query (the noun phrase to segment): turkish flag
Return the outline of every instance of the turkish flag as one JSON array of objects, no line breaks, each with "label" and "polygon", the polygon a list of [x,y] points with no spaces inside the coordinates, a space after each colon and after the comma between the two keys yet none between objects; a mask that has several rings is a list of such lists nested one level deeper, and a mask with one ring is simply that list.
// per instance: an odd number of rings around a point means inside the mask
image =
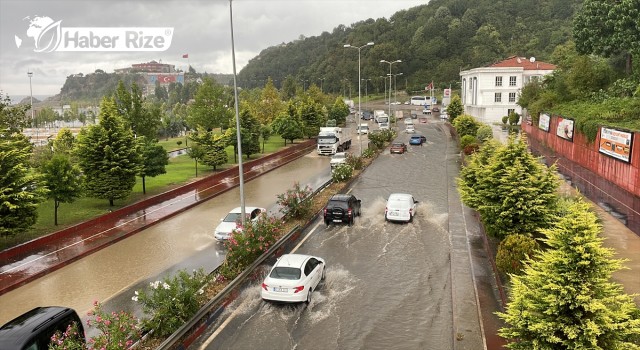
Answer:
[{"label": "turkish flag", "polygon": [[188,58],[188,54],[184,54],[183,53],[182,58]]}]

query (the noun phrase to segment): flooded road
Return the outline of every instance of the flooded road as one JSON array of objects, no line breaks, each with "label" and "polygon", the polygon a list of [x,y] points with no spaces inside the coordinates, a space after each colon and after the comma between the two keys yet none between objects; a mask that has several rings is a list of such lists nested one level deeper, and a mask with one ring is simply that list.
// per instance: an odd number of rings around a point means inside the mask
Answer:
[{"label": "flooded road", "polygon": [[[428,138],[425,146],[410,146],[406,155],[383,153],[351,187],[351,193],[362,200],[362,216],[357,218],[354,226],[325,226],[320,217],[312,226],[307,239],[296,252],[320,256],[327,261],[326,279],[313,294],[311,304],[281,305],[263,302],[260,298],[260,281],[243,292],[228,308],[225,315],[194,348],[203,349],[447,349],[484,349],[482,335],[478,328],[460,335],[462,319],[478,318],[478,311],[471,303],[456,301],[455,289],[474,289],[466,285],[456,285],[452,275],[452,252],[449,209],[449,189],[456,174],[448,166],[451,144],[444,128],[428,123],[415,128]],[[396,192],[411,193],[419,202],[414,222],[407,224],[384,222],[385,198]],[[409,136],[401,133],[397,139],[406,142]]]},{"label": "flooded road", "polygon": [[[83,317],[91,308],[95,300],[102,302],[114,298],[122,300],[120,306],[131,297],[128,291],[159,275],[185,268],[189,270],[201,267],[208,271],[218,266],[224,258],[223,246],[213,240],[213,231],[221,218],[230,210],[239,205],[239,189],[235,188],[194,208],[160,223],[21,287],[0,296],[0,325],[36,306],[59,305],[74,308]],[[315,187],[329,178],[329,159],[312,153],[253,180],[245,184],[245,206],[274,207],[278,195],[291,188],[296,181]],[[119,296],[124,290],[126,295]]]}]

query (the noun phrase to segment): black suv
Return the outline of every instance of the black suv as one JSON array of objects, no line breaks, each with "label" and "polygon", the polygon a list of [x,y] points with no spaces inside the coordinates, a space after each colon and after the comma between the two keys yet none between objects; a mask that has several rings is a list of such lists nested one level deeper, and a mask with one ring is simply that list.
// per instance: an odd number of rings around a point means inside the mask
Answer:
[{"label": "black suv", "polygon": [[355,196],[346,194],[336,194],[331,197],[324,209],[324,221],[327,226],[333,223],[346,223],[350,226],[353,225],[355,216],[361,216],[361,200],[357,199]]},{"label": "black suv", "polygon": [[51,342],[51,337],[57,332],[64,333],[69,325],[76,323],[79,335],[84,342],[85,336],[82,321],[73,309],[62,307],[50,306],[52,307],[37,307],[10,321],[0,328],[0,350],[19,350],[42,349],[48,349]]}]

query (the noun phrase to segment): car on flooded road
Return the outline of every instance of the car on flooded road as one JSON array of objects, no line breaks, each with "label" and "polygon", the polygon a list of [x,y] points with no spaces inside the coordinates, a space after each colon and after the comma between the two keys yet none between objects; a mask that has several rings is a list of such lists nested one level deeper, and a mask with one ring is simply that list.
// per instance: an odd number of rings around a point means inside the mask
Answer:
[{"label": "car on flooded road", "polygon": [[406,152],[407,148],[406,144],[402,142],[393,142],[390,148],[390,153],[392,154],[394,153],[403,154]]},{"label": "car on flooded road", "polygon": [[335,194],[328,201],[323,211],[323,217],[324,223],[328,226],[333,223],[344,223],[350,226],[354,224],[355,217],[361,215],[361,200],[350,194]]},{"label": "car on flooded road", "polygon": [[411,194],[401,193],[392,193],[387,200],[385,211],[385,221],[389,221],[412,222],[416,212],[416,206],[418,202],[414,198]]},{"label": "car on flooded road", "polygon": [[319,257],[301,254],[284,254],[278,259],[261,285],[261,298],[266,301],[288,303],[294,303],[303,302],[310,303],[313,291],[317,288],[321,280],[325,279],[326,267],[324,259]]},{"label": "car on flooded road", "polygon": [[[241,231],[241,208],[237,207],[232,210],[223,218],[214,231],[214,238],[218,241],[222,242],[228,240],[233,230]],[[253,207],[245,207],[245,214],[247,217],[247,221],[254,222],[258,220],[260,216],[267,212],[265,208]]]}]

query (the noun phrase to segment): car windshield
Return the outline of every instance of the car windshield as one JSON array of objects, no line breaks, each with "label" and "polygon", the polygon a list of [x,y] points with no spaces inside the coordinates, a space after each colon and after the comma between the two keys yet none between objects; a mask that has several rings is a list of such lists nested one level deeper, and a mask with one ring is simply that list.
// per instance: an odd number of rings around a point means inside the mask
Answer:
[{"label": "car windshield", "polygon": [[279,279],[292,280],[296,280],[300,279],[301,274],[301,270],[299,268],[285,267],[275,267],[272,271],[269,277]]},{"label": "car windshield", "polygon": [[338,160],[347,158],[346,157],[346,156],[347,155],[338,153],[332,156],[333,161],[334,160]]},{"label": "car windshield", "polygon": [[338,208],[347,209],[348,207],[348,206],[347,202],[343,201],[331,200],[328,205],[329,208]]},{"label": "car windshield", "polygon": [[417,140],[421,139],[421,136],[412,136],[411,139]]},{"label": "car windshield", "polygon": [[[241,213],[229,213],[224,219],[223,221],[226,222],[237,222],[241,221],[241,217],[240,219]],[[247,217],[248,219],[249,217],[249,213],[246,213]]]},{"label": "car windshield", "polygon": [[401,147],[404,145],[401,143],[393,143],[392,147]]},{"label": "car windshield", "polygon": [[317,142],[320,144],[332,144],[336,142],[336,137],[334,136],[318,136]]}]

